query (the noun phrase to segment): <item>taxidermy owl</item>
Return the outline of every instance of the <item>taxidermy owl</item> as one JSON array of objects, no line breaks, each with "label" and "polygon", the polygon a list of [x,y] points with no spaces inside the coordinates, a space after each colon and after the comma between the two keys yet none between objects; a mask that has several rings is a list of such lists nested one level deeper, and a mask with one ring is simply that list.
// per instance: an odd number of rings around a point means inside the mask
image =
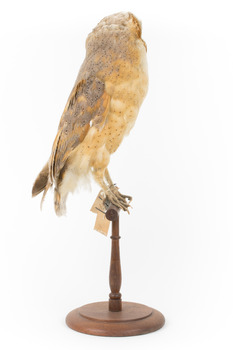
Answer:
[{"label": "taxidermy owl", "polygon": [[43,191],[42,203],[49,188],[54,187],[54,205],[56,214],[61,215],[65,214],[67,195],[79,186],[81,178],[87,177],[91,174],[102,189],[107,199],[119,208],[128,211],[132,197],[121,194],[111,180],[108,169],[111,154],[117,150],[123,139],[133,127],[141,105],[146,95],[148,87],[147,61],[146,56],[147,47],[141,36],[142,29],[140,21],[131,13],[120,12],[103,18],[88,36],[86,42],[86,56],[83,63],[62,115],[49,160],[41,171],[36,179],[32,189],[32,197]]}]

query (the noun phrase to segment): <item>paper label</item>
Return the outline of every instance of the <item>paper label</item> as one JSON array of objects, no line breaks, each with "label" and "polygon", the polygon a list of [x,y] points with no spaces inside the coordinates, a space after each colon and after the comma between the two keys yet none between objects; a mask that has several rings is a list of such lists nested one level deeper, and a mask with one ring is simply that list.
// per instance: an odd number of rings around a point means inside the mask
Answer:
[{"label": "paper label", "polygon": [[105,214],[100,212],[96,214],[97,215],[94,228],[97,231],[105,235],[106,237],[108,234],[109,227],[110,225],[110,221],[106,219]]},{"label": "paper label", "polygon": [[100,191],[97,196],[90,210],[94,213],[96,213],[96,214],[102,211],[103,212],[105,213],[106,209],[105,210],[104,201],[103,203],[104,196],[103,191]]},{"label": "paper label", "polygon": [[105,215],[106,209],[103,201],[104,197],[103,191],[101,190],[97,196],[91,208],[91,211],[97,215],[94,228],[97,231],[105,235],[106,237],[108,234],[109,227],[110,225],[110,221],[106,219]]}]

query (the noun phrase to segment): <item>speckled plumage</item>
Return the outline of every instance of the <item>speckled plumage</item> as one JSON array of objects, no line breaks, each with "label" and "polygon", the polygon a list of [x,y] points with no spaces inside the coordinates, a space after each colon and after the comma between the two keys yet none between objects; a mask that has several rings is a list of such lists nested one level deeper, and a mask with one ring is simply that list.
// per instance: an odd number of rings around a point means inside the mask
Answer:
[{"label": "speckled plumage", "polygon": [[65,214],[65,204],[68,193],[74,191],[80,178],[87,177],[90,172],[111,201],[123,209],[127,210],[129,196],[121,195],[111,181],[107,168],[110,159],[110,155],[116,151],[125,136],[129,133],[135,122],[141,104],[147,92],[148,84],[146,53],[146,45],[141,36],[141,24],[132,13],[118,13],[104,18],[93,30],[88,36],[86,42],[86,57],[81,67],[73,89],[70,95],[61,118],[58,130],[49,160],[35,181],[32,192],[33,196],[44,190],[43,199],[49,187],[54,186],[54,198],[55,210],[58,215]]}]

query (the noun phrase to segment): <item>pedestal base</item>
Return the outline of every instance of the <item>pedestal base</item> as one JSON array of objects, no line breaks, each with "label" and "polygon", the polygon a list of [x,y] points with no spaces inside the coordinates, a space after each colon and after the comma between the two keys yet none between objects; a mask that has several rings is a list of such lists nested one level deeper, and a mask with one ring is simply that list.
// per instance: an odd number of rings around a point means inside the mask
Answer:
[{"label": "pedestal base", "polygon": [[158,311],[145,305],[129,302],[122,302],[122,311],[112,312],[108,310],[109,305],[108,302],[98,302],[85,305],[70,312],[66,318],[66,322],[69,327],[79,332],[93,335],[104,336],[115,336],[117,337],[138,335],[153,332],[161,328],[165,322],[164,316]]}]

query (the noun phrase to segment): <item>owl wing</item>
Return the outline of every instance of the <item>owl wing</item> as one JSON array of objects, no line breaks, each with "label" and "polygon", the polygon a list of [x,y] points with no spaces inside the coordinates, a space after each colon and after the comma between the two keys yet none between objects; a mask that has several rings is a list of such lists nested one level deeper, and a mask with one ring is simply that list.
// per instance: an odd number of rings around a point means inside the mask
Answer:
[{"label": "owl wing", "polygon": [[89,77],[88,79],[77,82],[74,87],[70,95],[61,118],[57,134],[53,144],[52,151],[49,162],[49,174],[50,184],[52,184],[54,180],[58,178],[61,171],[64,167],[71,153],[84,139],[90,127],[90,123],[92,120],[92,125],[99,129],[104,126],[109,109],[110,101],[110,97],[105,90],[105,84],[99,79],[95,77]]}]

